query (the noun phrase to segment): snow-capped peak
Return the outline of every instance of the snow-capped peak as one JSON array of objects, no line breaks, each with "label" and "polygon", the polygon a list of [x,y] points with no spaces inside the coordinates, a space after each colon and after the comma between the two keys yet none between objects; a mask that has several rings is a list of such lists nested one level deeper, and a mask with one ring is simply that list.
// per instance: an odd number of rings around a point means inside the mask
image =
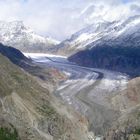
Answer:
[{"label": "snow-capped peak", "polygon": [[60,41],[56,40],[51,37],[47,37],[46,39],[50,42],[53,42],[51,43],[56,45],[60,43]]},{"label": "snow-capped peak", "polygon": [[0,21],[0,42],[6,45],[9,45],[21,50],[21,51],[25,51],[32,52],[36,51],[40,52],[41,51],[45,51],[50,47],[59,43],[60,42],[55,41],[55,40],[48,37],[49,38],[46,38],[35,33],[33,30],[26,26],[24,24],[22,21],[11,21],[13,22]]},{"label": "snow-capped peak", "polygon": [[[0,21],[0,30],[1,34],[3,32],[14,32],[12,33],[17,32],[18,32],[22,30],[23,31],[24,30],[29,31],[29,28],[25,27],[25,26],[22,21],[16,21],[10,22]],[[31,29],[30,32],[32,32]]]},{"label": "snow-capped peak", "polygon": [[71,53],[72,54],[77,52],[81,50],[90,49],[98,45],[102,45],[105,44],[111,46],[117,46],[132,47],[136,47],[140,46],[140,15],[134,15],[136,16],[131,16],[126,19],[122,19],[117,21],[108,22],[103,20],[98,22],[96,21],[92,24],[81,30],[72,35],[71,38],[61,43],[58,50],[60,52],[64,50],[65,52],[67,51]]}]

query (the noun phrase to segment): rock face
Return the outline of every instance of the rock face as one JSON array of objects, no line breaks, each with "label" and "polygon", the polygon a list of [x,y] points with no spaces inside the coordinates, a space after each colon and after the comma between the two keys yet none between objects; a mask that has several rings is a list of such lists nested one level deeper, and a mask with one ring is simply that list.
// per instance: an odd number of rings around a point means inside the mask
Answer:
[{"label": "rock face", "polygon": [[139,140],[140,136],[140,99],[140,77],[139,77],[132,80],[128,83],[128,85],[127,89],[119,93],[119,94],[112,98],[112,105],[113,105],[115,109],[120,110],[122,115],[116,121],[110,130],[107,134],[106,136],[106,140]]},{"label": "rock face", "polygon": [[56,99],[52,96],[50,92],[47,88],[43,88],[36,80],[36,78],[34,78],[22,69],[10,62],[7,58],[0,54],[0,131],[8,133],[9,128],[15,130],[13,134],[15,138],[14,140],[20,139],[23,140],[62,140],[84,140],[88,139],[86,131],[87,131],[86,125],[86,121],[76,114],[71,109],[67,110],[67,107],[65,107]]},{"label": "rock face", "polygon": [[[103,24],[103,23],[98,25],[98,29],[96,26],[96,28],[92,26],[89,28],[83,30],[75,35],[76,38],[78,38],[83,34],[88,34],[88,38],[84,41],[85,45],[83,45],[83,40],[80,44],[80,46],[75,46],[75,48],[79,47],[84,50],[80,51],[69,57],[69,60],[77,63],[78,64],[86,66],[93,67],[105,68],[119,71],[124,72],[126,72],[133,75],[139,75],[140,73],[140,38],[140,32],[139,34],[140,26],[140,16],[133,16],[135,17],[131,17],[124,21],[115,22]],[[81,44],[82,42],[82,44],[84,48],[82,48]]]},{"label": "rock face", "polygon": [[40,36],[35,33],[29,28],[24,25],[22,21],[18,21],[8,22],[0,21],[0,42],[4,44],[5,45],[12,46],[20,50],[20,51],[27,52],[44,52],[48,50],[51,46],[58,44],[58,42],[50,38],[45,38],[41,36]]}]

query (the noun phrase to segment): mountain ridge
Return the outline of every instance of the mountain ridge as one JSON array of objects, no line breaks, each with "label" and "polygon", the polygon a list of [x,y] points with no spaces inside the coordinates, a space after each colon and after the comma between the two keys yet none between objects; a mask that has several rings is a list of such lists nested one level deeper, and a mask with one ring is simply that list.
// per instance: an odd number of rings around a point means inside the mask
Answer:
[{"label": "mountain ridge", "polygon": [[97,45],[105,44],[110,46],[115,44],[116,45],[123,46],[123,47],[127,46],[128,47],[132,47],[132,44],[135,48],[136,47],[140,46],[139,36],[140,36],[139,30],[140,20],[140,15],[136,15],[131,17],[130,17],[125,20],[115,21],[110,22],[108,21],[100,21],[96,23],[96,22],[92,24],[87,26],[86,28],[82,29],[71,36],[71,38],[64,41],[54,47],[53,46],[52,52],[69,56],[74,54],[78,52],[78,51],[82,51],[86,49],[91,49]]},{"label": "mountain ridge", "polygon": [[[88,44],[83,48],[79,51],[74,51],[76,50],[71,51],[73,52],[72,54],[69,58],[70,61],[75,62],[80,65],[91,67],[101,68],[113,70],[122,72],[127,73],[135,77],[140,75],[139,70],[140,72],[140,39],[139,41],[140,35],[140,31],[139,33],[140,27],[140,17],[139,15],[128,18],[127,20],[126,20],[122,22],[113,22],[108,24],[111,26],[109,26],[100,32],[99,33],[97,32],[97,35],[94,35],[97,31],[93,32],[90,31],[93,36],[86,41]],[[67,46],[65,46],[65,50],[67,51]],[[90,32],[89,35],[90,37]]]},{"label": "mountain ridge", "polygon": [[34,32],[28,27],[24,25],[23,21],[11,21],[13,22],[0,21],[0,42],[4,44],[5,45],[12,46],[20,50],[20,51],[27,52],[44,52],[48,50],[51,46],[58,44],[59,42],[55,40],[50,38],[51,37],[46,37],[46,38],[39,35],[38,35]]}]

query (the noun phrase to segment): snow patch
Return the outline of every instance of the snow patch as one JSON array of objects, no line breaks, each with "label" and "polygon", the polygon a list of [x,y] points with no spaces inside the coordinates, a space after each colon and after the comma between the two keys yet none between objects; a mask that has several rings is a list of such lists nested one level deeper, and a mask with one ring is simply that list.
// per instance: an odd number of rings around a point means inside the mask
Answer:
[{"label": "snow patch", "polygon": [[27,57],[50,57],[63,58],[68,58],[66,56],[56,55],[49,54],[45,53],[24,53],[23,51],[23,54]]}]

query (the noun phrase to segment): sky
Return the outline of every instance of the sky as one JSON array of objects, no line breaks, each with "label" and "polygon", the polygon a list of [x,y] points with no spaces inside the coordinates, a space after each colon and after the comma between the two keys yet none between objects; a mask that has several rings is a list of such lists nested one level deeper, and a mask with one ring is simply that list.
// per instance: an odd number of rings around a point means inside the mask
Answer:
[{"label": "sky", "polygon": [[71,35],[72,34],[85,27],[89,25],[90,24],[101,21],[111,21],[123,19],[128,18],[128,16],[131,16],[136,15],[140,13],[140,0],[0,0],[1,11],[0,14],[0,20],[7,21],[21,20],[25,23],[24,24],[28,26],[32,29],[37,33],[44,36],[49,36],[58,40],[63,40],[70,37]]}]

